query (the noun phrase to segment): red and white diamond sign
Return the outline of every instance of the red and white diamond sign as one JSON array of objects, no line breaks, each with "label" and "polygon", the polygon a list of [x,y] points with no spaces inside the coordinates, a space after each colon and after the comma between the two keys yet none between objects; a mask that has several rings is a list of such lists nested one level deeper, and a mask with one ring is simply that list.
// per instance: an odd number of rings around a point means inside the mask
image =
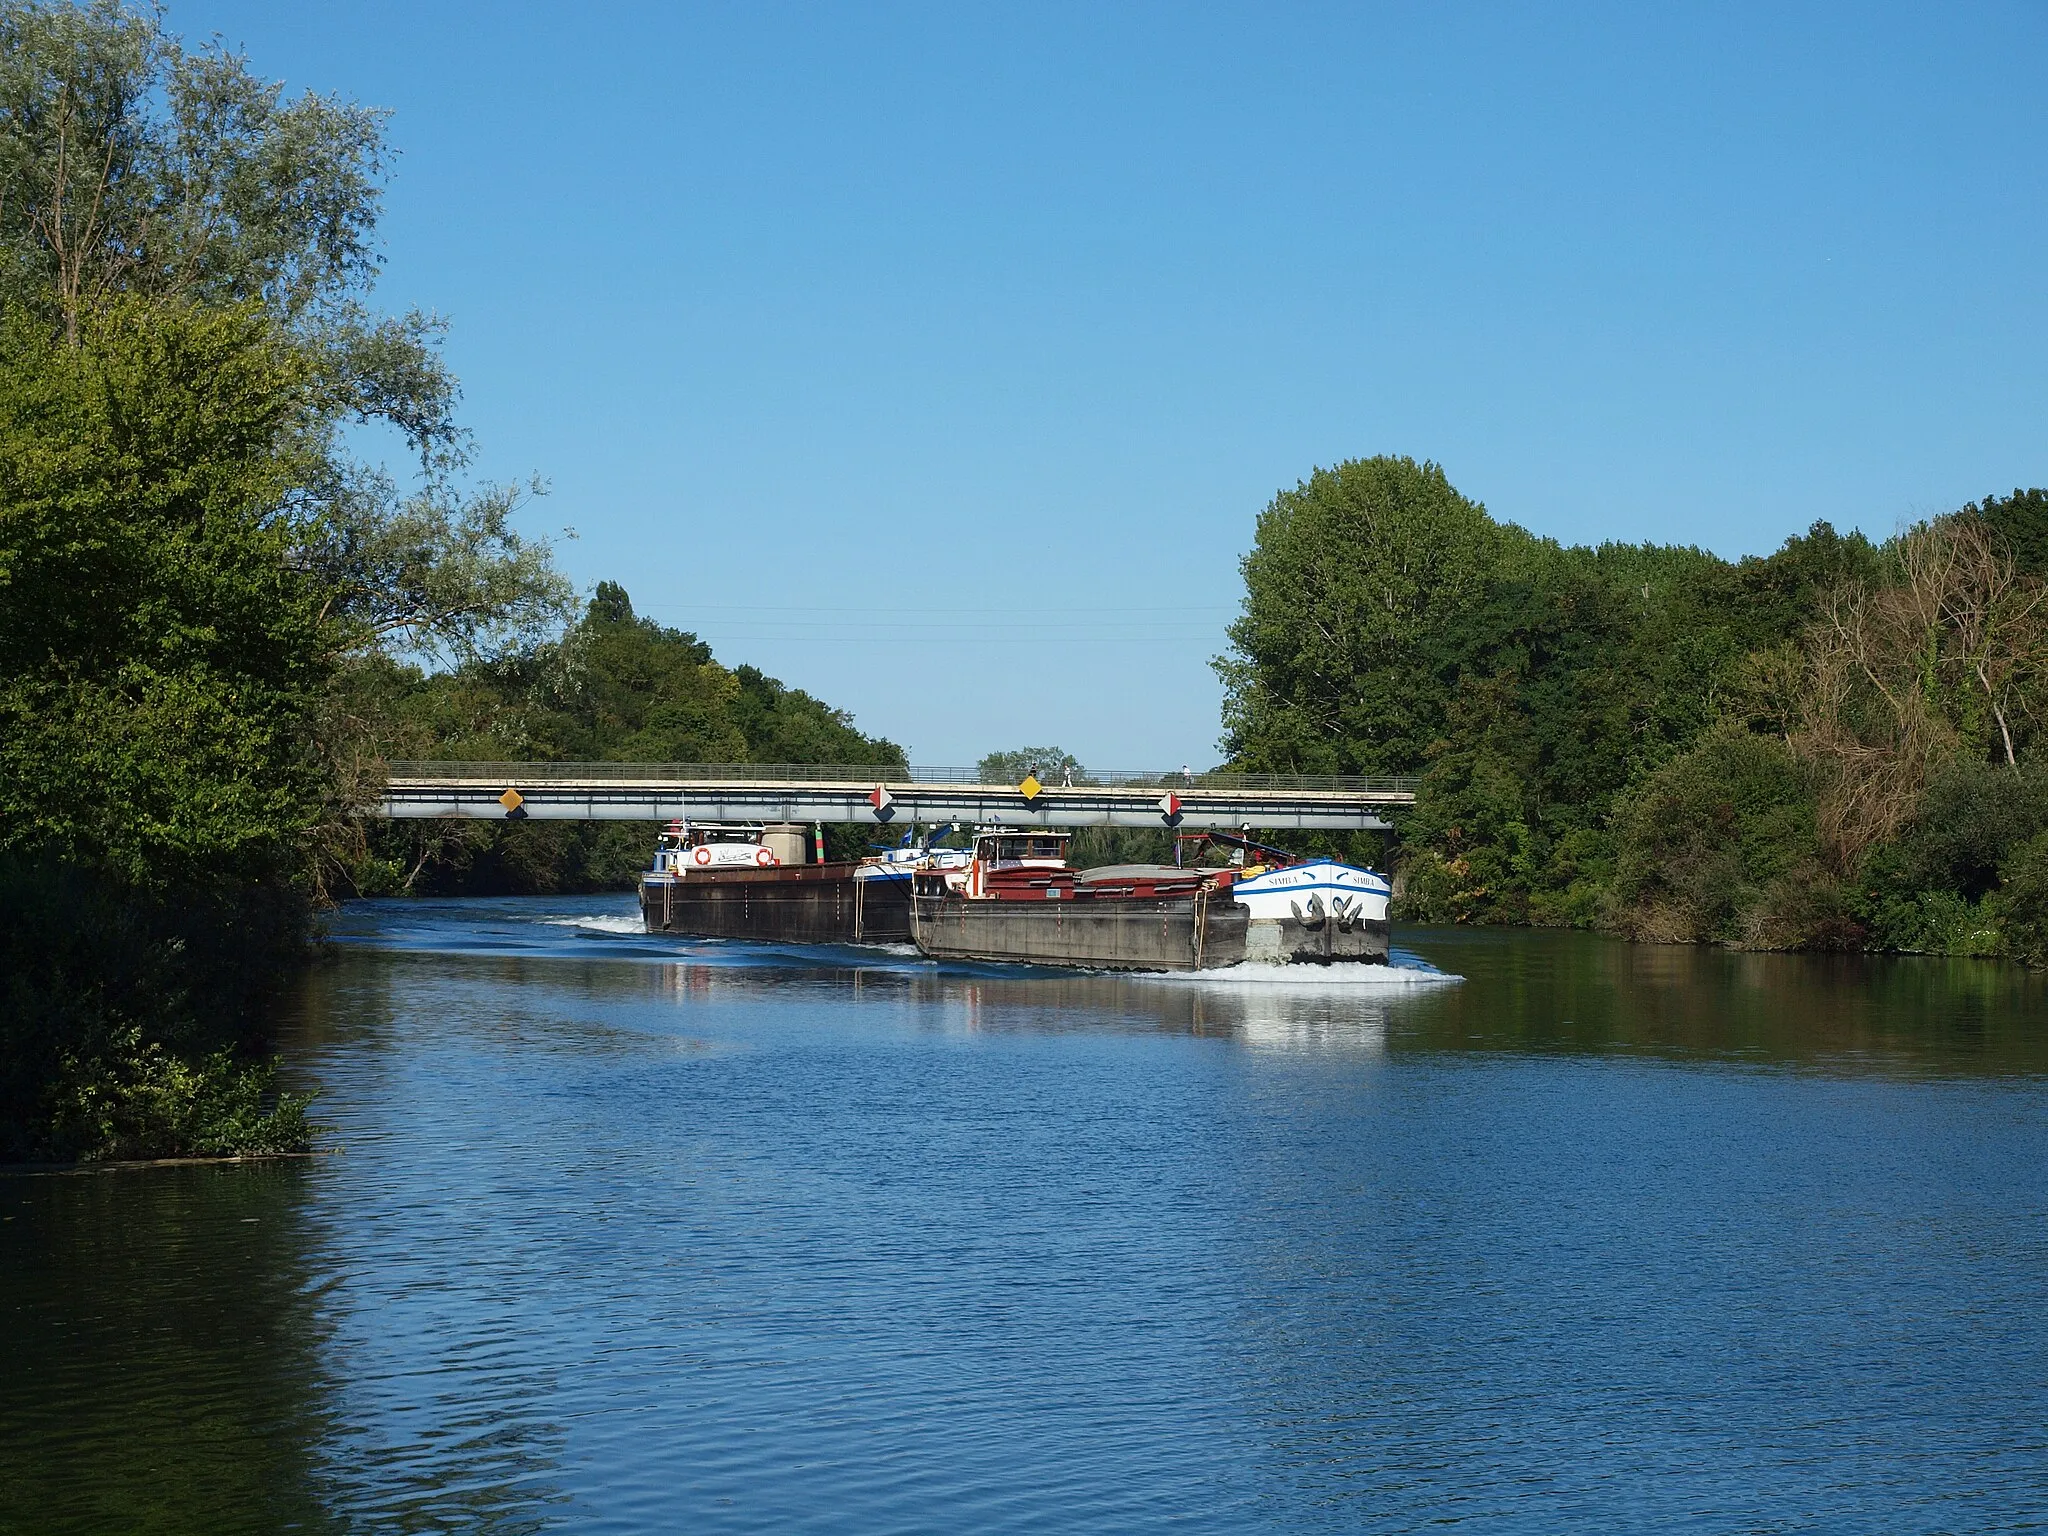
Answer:
[{"label": "red and white diamond sign", "polygon": [[1158,803],[1164,817],[1170,822],[1178,818],[1182,808],[1182,803],[1179,797],[1173,793],[1169,792],[1162,796]]},{"label": "red and white diamond sign", "polygon": [[887,821],[893,814],[893,798],[884,786],[878,785],[867,798],[875,813],[878,820]]}]

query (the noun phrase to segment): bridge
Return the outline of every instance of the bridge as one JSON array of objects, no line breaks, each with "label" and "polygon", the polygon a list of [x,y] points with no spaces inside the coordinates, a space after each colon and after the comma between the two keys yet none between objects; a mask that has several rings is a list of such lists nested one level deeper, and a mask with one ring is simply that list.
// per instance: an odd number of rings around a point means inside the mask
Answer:
[{"label": "bridge", "polygon": [[524,819],[882,824],[901,827],[947,823],[1061,827],[1100,826],[1207,829],[1386,830],[1383,812],[1413,804],[1416,782],[1411,778],[1230,773],[1089,773],[1072,783],[986,784],[975,769],[840,765],[553,763],[392,761],[374,814],[403,819]]}]

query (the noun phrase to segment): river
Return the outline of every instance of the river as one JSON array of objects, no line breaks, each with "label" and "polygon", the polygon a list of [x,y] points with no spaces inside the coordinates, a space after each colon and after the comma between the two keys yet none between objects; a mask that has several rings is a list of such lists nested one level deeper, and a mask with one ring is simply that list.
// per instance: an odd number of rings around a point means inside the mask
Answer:
[{"label": "river", "polygon": [[288,1072],[315,1088],[331,1154],[304,1160],[0,1178],[0,1531],[987,1531],[1979,1531],[2017,1529],[2048,1517],[2048,987],[1991,962],[1735,955],[1548,932],[1397,931],[1398,969],[1359,982],[1257,983],[939,970],[908,955],[648,940],[627,897],[353,905],[290,1010]]}]

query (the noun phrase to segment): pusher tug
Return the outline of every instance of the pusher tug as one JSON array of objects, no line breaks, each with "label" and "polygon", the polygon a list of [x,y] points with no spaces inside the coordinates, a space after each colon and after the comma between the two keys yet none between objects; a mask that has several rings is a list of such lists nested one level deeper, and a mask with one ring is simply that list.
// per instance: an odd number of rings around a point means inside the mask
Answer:
[{"label": "pusher tug", "polygon": [[807,943],[908,943],[909,884],[913,866],[967,865],[967,851],[904,846],[856,861],[823,861],[822,834],[794,824],[710,824],[671,820],[660,834],[653,867],[640,878],[639,894],[644,926],[649,933]]},{"label": "pusher tug", "polygon": [[920,951],[933,958],[1149,971],[1207,971],[1251,963],[1284,964],[1387,963],[1389,885],[1379,874],[1325,858],[1298,859],[1240,838],[1206,833],[1197,843],[1224,845],[1239,862],[1225,869],[1130,864],[1076,872],[1067,865],[1067,832],[989,828],[977,833],[967,869],[916,869],[911,878],[910,931]]}]

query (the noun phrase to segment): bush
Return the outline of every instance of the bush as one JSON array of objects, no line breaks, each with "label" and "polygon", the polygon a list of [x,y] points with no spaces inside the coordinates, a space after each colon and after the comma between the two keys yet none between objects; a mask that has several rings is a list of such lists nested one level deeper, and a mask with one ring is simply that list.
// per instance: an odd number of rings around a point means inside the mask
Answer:
[{"label": "bush", "polygon": [[0,855],[0,1141],[0,1160],[44,1161],[297,1150],[305,1145],[304,1099],[285,1097],[274,1105],[266,1039],[274,989],[303,951],[309,904],[288,884],[158,895],[125,885],[114,873],[69,862]]},{"label": "bush", "polygon": [[1999,884],[2000,872],[2014,850],[2048,826],[2048,774],[2029,764],[2019,773],[2005,765],[1968,757],[1955,757],[1932,773],[1912,824],[1896,840],[1883,869],[1904,889],[1916,892],[1954,892],[1974,903]]},{"label": "bush", "polygon": [[1413,852],[1398,873],[1397,893],[1390,912],[1395,921],[1418,923],[1439,923],[1454,920],[1454,898],[1459,892],[1462,870],[1433,850],[1425,849]]},{"label": "bush", "polygon": [[1814,794],[1806,771],[1782,741],[1725,725],[1707,734],[1696,747],[1655,771],[1617,811],[1615,876],[1604,913],[1607,925],[1631,937],[1678,942],[1720,941],[1772,948],[1844,942],[1848,920],[1818,857]]},{"label": "bush", "polygon": [[1999,922],[2001,948],[2007,955],[2035,967],[2048,966],[2048,832],[2042,832],[2018,848],[2007,861],[2001,888],[1988,902]]},{"label": "bush", "polygon": [[92,1160],[271,1154],[304,1151],[313,1133],[306,1116],[312,1095],[275,1092],[275,1068],[266,1062],[241,1062],[225,1049],[189,1063],[130,1029],[108,1049],[83,1058],[67,1056],[48,1097],[49,1153]]}]

